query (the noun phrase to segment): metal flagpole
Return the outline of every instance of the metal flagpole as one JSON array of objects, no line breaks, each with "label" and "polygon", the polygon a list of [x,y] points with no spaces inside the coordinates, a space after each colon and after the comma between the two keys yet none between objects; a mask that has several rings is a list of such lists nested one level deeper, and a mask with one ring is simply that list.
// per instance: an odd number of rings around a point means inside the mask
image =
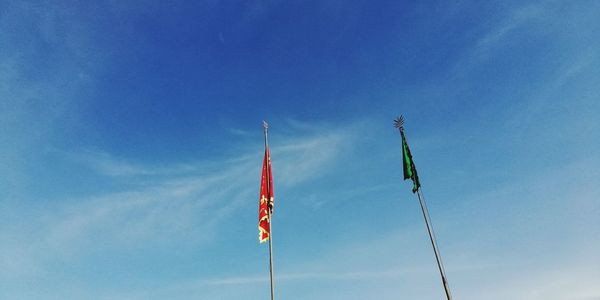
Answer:
[{"label": "metal flagpole", "polygon": [[[441,277],[445,293],[447,297],[447,300],[452,300],[452,298],[446,277],[445,272],[439,251],[437,247],[437,243],[435,238],[435,234],[433,230],[424,197],[421,190],[419,185],[417,189],[417,194],[419,202],[426,225],[428,233],[434,252],[436,260]],[[401,116],[394,120],[394,126],[398,128],[402,136],[404,130],[403,126],[404,122],[404,118]]]},{"label": "metal flagpole", "polygon": [[439,269],[443,285],[447,298],[447,300],[452,300],[452,299],[445,274],[445,270],[437,247],[437,243],[435,237],[432,226],[431,227],[429,215],[425,201],[420,188],[417,191],[418,198],[429,236],[434,252],[436,259],[437,264]]},{"label": "metal flagpole", "polygon": [[[270,280],[271,296],[271,300],[274,300],[274,279],[273,264],[272,241],[272,218],[271,220],[272,210],[271,205],[268,205],[267,209],[267,213],[269,222],[269,243],[268,241],[269,249],[269,262]],[[263,120],[264,133],[265,143],[265,149],[268,149],[268,123]],[[269,167],[270,163],[270,152],[269,154],[267,164],[268,164],[266,169],[267,171],[266,178],[267,176],[267,191],[270,191],[270,185],[271,183],[269,179],[270,177],[269,171],[270,171]],[[269,202],[272,199],[268,199]]]}]

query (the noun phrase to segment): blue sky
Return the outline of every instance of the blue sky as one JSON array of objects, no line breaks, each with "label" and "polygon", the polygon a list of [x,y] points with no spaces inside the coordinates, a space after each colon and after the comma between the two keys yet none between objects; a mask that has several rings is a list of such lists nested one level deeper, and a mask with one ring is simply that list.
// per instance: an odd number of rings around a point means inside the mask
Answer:
[{"label": "blue sky", "polygon": [[400,139],[391,122],[399,113],[407,117],[406,129],[455,299],[600,299],[600,157],[600,88],[600,4],[596,1],[504,1],[500,3],[432,1],[208,1],[0,2],[0,299],[268,299],[268,247],[258,244],[257,209],[263,146],[261,120],[268,119],[275,185],[274,246],[277,297],[281,299],[443,299],[443,292],[417,201],[402,177]]}]

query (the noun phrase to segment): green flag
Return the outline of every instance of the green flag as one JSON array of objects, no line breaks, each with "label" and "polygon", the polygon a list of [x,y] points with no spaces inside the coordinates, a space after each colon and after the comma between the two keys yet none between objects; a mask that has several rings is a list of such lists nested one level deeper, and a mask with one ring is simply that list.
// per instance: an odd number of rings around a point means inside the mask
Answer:
[{"label": "green flag", "polygon": [[416,168],[410,152],[403,130],[401,130],[402,142],[403,162],[403,166],[404,180],[409,179],[413,180],[413,188],[412,190],[414,194],[419,188],[420,186],[419,178],[418,177]]}]

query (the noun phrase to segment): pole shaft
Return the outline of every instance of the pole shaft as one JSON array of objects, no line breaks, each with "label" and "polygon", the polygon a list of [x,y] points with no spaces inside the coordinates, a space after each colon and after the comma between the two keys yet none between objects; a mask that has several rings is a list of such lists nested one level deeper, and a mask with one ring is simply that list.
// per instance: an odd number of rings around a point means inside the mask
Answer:
[{"label": "pole shaft", "polygon": [[418,189],[417,192],[418,197],[423,216],[425,221],[430,240],[433,248],[436,260],[441,277],[445,293],[447,297],[447,300],[452,300],[452,299],[445,274],[445,272],[437,246],[437,245],[431,224],[430,225],[429,215],[427,211],[426,205],[420,189]]},{"label": "pole shaft", "polygon": [[[272,244],[272,225],[271,221],[270,221],[269,246],[269,262],[270,280],[271,296],[271,300],[274,300],[274,280],[273,263]],[[270,212],[269,214],[269,220],[270,218]]]},{"label": "pole shaft", "polygon": [[[269,247],[269,261],[270,283],[270,290],[271,300],[275,300],[274,291],[274,273],[273,268],[272,233],[272,217],[271,213],[272,213],[270,206],[268,206],[267,211],[269,223],[269,239],[268,243]],[[268,148],[268,124],[263,120],[264,134],[265,150],[269,149]],[[270,162],[270,153],[267,159],[267,169],[266,167],[267,172],[266,177],[267,175],[267,191],[270,191],[270,186],[271,182],[269,180],[270,176],[269,172],[270,172],[269,168]],[[266,200],[270,202],[270,199]]]}]

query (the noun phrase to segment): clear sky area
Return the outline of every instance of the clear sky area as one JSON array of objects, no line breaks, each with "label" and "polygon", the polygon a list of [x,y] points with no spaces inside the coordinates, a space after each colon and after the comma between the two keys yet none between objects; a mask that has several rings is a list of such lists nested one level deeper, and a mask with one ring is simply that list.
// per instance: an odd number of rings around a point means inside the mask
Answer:
[{"label": "clear sky area", "polygon": [[268,245],[258,243],[258,200],[264,149],[262,120],[268,120],[275,195],[273,234],[276,300],[446,299],[413,184],[403,180],[401,138],[392,121],[401,114],[406,118],[405,131],[428,206],[454,300],[600,300],[600,1],[221,1],[32,1],[0,0],[0,299],[17,300],[269,299]]}]

